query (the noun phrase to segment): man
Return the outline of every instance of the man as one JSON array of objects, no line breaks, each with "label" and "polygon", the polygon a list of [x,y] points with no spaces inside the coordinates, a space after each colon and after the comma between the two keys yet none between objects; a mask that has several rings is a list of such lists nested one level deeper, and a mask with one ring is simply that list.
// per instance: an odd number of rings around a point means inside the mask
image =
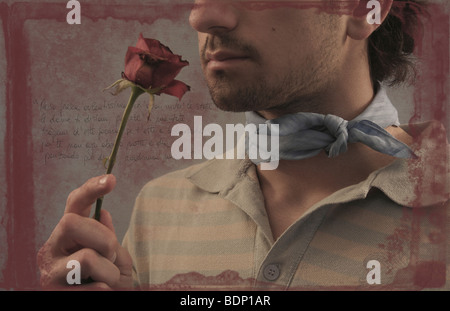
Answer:
[{"label": "man", "polygon": [[[320,121],[325,130],[319,133],[318,127],[311,127],[310,136],[297,138],[290,134],[281,143],[280,155],[284,154],[275,170],[263,170],[249,160],[214,160],[166,175],[147,184],[137,198],[130,226],[122,247],[115,236],[110,213],[102,211],[100,223],[88,217],[91,206],[97,199],[113,190],[116,178],[110,175],[93,178],[68,196],[65,214],[38,255],[42,284],[47,287],[66,286],[67,261],[74,259],[80,261],[84,289],[141,287],[145,289],[160,288],[268,288],[281,289],[362,287],[375,285],[397,287],[442,287],[445,282],[445,256],[441,253],[447,237],[433,217],[419,219],[419,224],[410,222],[418,206],[427,215],[446,215],[446,194],[437,191],[431,196],[419,196],[416,190],[425,184],[411,178],[410,169],[422,169],[435,150],[424,144],[414,145],[415,141],[406,128],[397,126],[396,111],[385,113],[391,106],[379,81],[401,82],[406,79],[407,57],[414,47],[413,38],[390,13],[392,1],[380,1],[380,17],[391,29],[367,20],[367,1],[336,2],[332,8],[328,2],[265,2],[259,3],[198,0],[191,14],[189,23],[198,31],[200,54],[204,73],[214,103],[223,110],[255,112],[247,115],[249,123],[275,120],[283,131],[287,122],[305,117],[306,123]],[[374,116],[386,131],[371,123],[366,126],[361,123],[362,139],[352,129],[360,126],[346,121]],[[297,147],[329,137],[334,125],[333,141],[318,150],[296,150]],[[405,13],[403,22],[409,26],[416,17],[418,5],[395,7]],[[418,137],[421,142],[440,128],[428,124]],[[383,137],[383,142],[366,137],[367,126]],[[417,224],[427,232],[427,239],[423,238]],[[347,136],[356,141],[347,145]],[[294,144],[296,139],[307,140],[300,144]]]}]

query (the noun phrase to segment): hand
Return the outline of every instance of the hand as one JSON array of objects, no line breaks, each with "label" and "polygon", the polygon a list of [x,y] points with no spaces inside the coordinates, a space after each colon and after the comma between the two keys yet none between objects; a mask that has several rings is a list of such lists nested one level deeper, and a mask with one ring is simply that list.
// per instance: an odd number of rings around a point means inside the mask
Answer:
[{"label": "hand", "polygon": [[[45,288],[53,288],[70,287],[67,289],[76,289],[87,290],[121,288],[130,289],[132,285],[132,262],[129,253],[120,245],[115,234],[111,215],[105,210],[101,209],[100,222],[89,217],[90,211],[97,198],[101,197],[112,191],[116,183],[115,177],[111,174],[92,178],[79,188],[73,191],[68,197],[64,215],[53,231],[50,237],[38,253],[37,258],[41,276],[41,285]],[[65,279],[70,270],[65,267],[70,260],[77,260],[80,264],[82,285],[69,285]]]}]

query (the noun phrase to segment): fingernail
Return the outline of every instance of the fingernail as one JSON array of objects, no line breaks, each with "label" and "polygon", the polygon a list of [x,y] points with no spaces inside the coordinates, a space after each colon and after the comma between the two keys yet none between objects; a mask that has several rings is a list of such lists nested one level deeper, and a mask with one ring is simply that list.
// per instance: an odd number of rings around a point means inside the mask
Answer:
[{"label": "fingernail", "polygon": [[108,176],[105,176],[99,180],[99,184],[103,184],[101,185],[105,184],[108,178]]}]

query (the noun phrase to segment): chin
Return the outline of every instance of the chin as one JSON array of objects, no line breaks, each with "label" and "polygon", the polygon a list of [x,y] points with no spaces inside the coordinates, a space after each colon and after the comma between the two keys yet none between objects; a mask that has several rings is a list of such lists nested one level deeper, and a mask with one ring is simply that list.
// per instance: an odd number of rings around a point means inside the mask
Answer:
[{"label": "chin", "polygon": [[282,95],[281,87],[270,88],[265,81],[259,81],[253,84],[248,84],[243,85],[244,81],[231,80],[225,75],[218,75],[213,79],[206,80],[212,100],[218,109],[229,112],[240,112],[264,110],[279,105],[280,102],[283,102],[284,97]]},{"label": "chin", "polygon": [[223,111],[230,112],[243,112],[248,111],[250,110],[244,106],[246,105],[242,105],[232,100],[225,100],[223,99],[219,100],[215,100],[213,97],[213,101],[216,107],[221,110]]},{"label": "chin", "polygon": [[215,85],[209,88],[210,94],[214,104],[218,108],[223,111],[232,112],[244,112],[248,110],[248,104],[243,101],[243,97],[236,93],[240,92],[233,92],[233,88],[227,85],[219,85]]}]

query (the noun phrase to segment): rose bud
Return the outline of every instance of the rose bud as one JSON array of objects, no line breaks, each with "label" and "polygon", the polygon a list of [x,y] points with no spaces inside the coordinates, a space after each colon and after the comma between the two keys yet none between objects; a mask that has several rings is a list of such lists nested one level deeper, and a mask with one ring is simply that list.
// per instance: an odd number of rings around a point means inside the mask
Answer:
[{"label": "rose bud", "polygon": [[122,78],[132,82],[140,86],[145,89],[157,89],[154,95],[159,95],[163,93],[181,98],[191,87],[182,82],[174,79],[183,67],[189,64],[187,61],[181,59],[181,56],[173,54],[169,48],[159,42],[158,40],[145,38],[140,34],[136,47],[129,47],[125,59],[125,71],[122,75]]}]

